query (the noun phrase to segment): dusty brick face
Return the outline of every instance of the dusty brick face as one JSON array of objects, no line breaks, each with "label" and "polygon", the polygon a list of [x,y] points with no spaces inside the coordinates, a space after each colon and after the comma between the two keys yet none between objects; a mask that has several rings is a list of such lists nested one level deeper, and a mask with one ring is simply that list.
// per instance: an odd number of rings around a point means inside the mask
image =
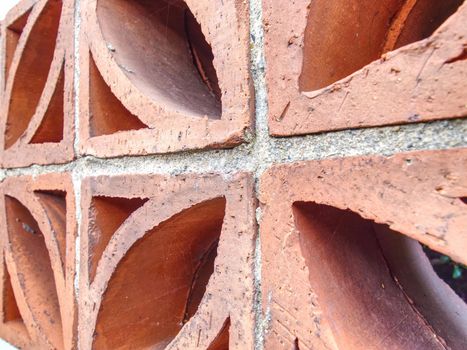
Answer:
[{"label": "dusty brick face", "polygon": [[0,206],[1,224],[0,229],[2,265],[0,269],[1,277],[1,311],[0,336],[16,346],[23,348],[58,349],[76,349],[76,320],[74,291],[76,222],[75,201],[70,178],[67,174],[48,174],[37,178],[25,177],[9,178],[0,185]]},{"label": "dusty brick face", "polygon": [[74,122],[73,113],[73,1],[40,0],[38,1],[23,1],[8,14],[2,25],[2,51],[5,77],[2,88],[0,113],[0,162],[3,167],[19,167],[34,164],[63,163],[73,159]]},{"label": "dusty brick face", "polygon": [[254,316],[253,311],[253,262],[255,230],[253,183],[249,175],[240,173],[229,180],[213,175],[192,175],[175,177],[134,175],[110,177],[94,177],[85,179],[82,188],[82,210],[81,255],[79,315],[80,342],[83,349],[138,348],[152,347],[171,349],[221,349],[228,348],[239,349],[253,349]]},{"label": "dusty brick face", "polygon": [[271,134],[280,136],[312,133],[340,129],[393,124],[401,124],[439,119],[463,117],[467,114],[465,99],[467,64],[465,60],[467,4],[461,5],[463,1],[427,2],[389,0],[374,2],[333,0],[281,2],[272,0],[263,0],[264,11],[266,70],[267,85],[269,97],[269,126]]},{"label": "dusty brick face", "polygon": [[[119,0],[81,0],[83,15],[81,47],[81,114],[80,153],[105,157],[129,154],[148,154],[172,152],[190,149],[217,148],[230,148],[244,141],[246,131],[252,128],[253,97],[249,73],[249,46],[248,3],[233,0],[220,1],[178,1],[130,2]],[[128,30],[122,31],[122,25],[127,26]]]},{"label": "dusty brick face", "polygon": [[263,309],[270,321],[266,336],[266,349],[290,349],[294,344],[300,348],[378,348],[411,349],[419,346],[432,349],[462,348],[466,333],[460,325],[465,324],[466,304],[435,275],[417,240],[465,264],[467,214],[465,208],[467,183],[463,174],[467,166],[467,149],[417,152],[396,155],[389,158],[374,156],[313,161],[272,167],[262,178],[260,188],[260,200],[263,211],[261,226],[262,247]]}]

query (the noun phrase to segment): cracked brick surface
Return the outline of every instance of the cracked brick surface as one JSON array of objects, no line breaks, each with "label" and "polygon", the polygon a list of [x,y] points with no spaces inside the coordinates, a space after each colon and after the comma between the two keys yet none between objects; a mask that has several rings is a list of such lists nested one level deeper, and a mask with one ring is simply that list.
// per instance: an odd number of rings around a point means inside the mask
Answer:
[{"label": "cracked brick surface", "polygon": [[82,188],[82,210],[83,214],[80,289],[80,338],[83,349],[145,348],[150,347],[170,349],[253,349],[254,326],[253,303],[253,261],[255,229],[253,186],[252,179],[246,174],[240,174],[228,180],[212,175],[194,175],[171,177],[130,175],[111,177],[94,177],[85,179]]},{"label": "cracked brick surface", "polygon": [[10,13],[2,23],[2,43],[3,67],[5,80],[2,86],[0,114],[0,162],[3,167],[19,167],[34,164],[63,163],[73,159],[74,122],[73,113],[73,0],[60,1],[56,0],[21,1]]},{"label": "cracked brick surface", "polygon": [[266,75],[269,98],[269,126],[271,134],[276,136],[295,135],[342,129],[394,124],[401,124],[440,119],[464,117],[467,113],[464,92],[467,88],[466,35],[467,4],[460,0],[440,2],[387,0],[375,2],[371,1],[322,0],[314,1],[302,0],[291,3],[271,0],[264,0],[265,51],[267,67]]},{"label": "cracked brick surface", "polygon": [[26,177],[9,178],[0,185],[0,231],[2,263],[0,267],[1,281],[1,311],[0,336],[18,347],[28,349],[76,349],[76,320],[74,291],[76,222],[74,197],[70,177],[66,174],[48,174],[36,178]]},{"label": "cracked brick surface", "polygon": [[[217,148],[230,148],[243,142],[247,132],[251,128],[253,97],[249,73],[249,46],[248,3],[234,0],[201,1],[139,1],[107,0],[98,2],[94,0],[81,0],[83,14],[81,49],[81,116],[80,153],[108,157],[129,154],[150,154],[172,152],[190,149]],[[129,29],[121,31],[122,25]]]},{"label": "cracked brick surface", "polygon": [[466,332],[464,328],[467,306],[449,287],[436,276],[418,241],[465,264],[467,214],[465,204],[467,185],[464,174],[467,166],[467,149],[456,150],[413,152],[388,157],[372,156],[312,161],[272,167],[262,178],[260,188],[260,200],[263,210],[261,225],[262,248],[263,308],[269,323],[266,333],[265,349],[289,349],[295,345],[299,348],[340,348],[353,349],[370,348],[403,349],[424,348],[437,349],[465,347]]}]

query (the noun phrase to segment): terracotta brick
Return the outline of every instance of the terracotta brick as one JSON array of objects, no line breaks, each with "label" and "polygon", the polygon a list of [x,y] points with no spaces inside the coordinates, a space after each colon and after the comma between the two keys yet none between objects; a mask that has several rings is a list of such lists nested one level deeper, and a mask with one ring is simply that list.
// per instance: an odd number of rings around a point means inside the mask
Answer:
[{"label": "terracotta brick", "polygon": [[461,5],[464,0],[434,1],[412,1],[392,0],[376,1],[319,0],[315,1],[301,0],[290,2],[263,0],[265,34],[266,74],[269,97],[269,126],[271,134],[279,136],[313,133],[331,130],[417,122],[438,119],[464,117],[467,113],[464,92],[467,88],[467,65],[465,48],[467,44],[467,4]]},{"label": "terracotta brick", "polygon": [[152,175],[129,175],[113,177],[94,177],[85,179],[82,188],[82,212],[79,337],[82,349],[111,349],[122,348],[145,349],[149,347],[169,349],[253,349],[254,316],[253,311],[253,271],[255,232],[255,201],[253,195],[253,180],[247,174],[239,174],[229,180],[213,175],[194,175],[171,177]]},{"label": "terracotta brick", "polygon": [[305,162],[272,167],[261,179],[260,196],[263,215],[261,223],[263,309],[270,322],[266,335],[266,349],[337,349],[460,349],[465,348],[467,311],[467,306],[448,286],[437,277],[418,241],[465,264],[467,260],[467,212],[466,208],[467,186],[467,149],[429,151],[400,154],[390,157],[370,156]]},{"label": "terracotta brick", "polygon": [[172,152],[190,149],[217,148],[230,148],[243,142],[247,132],[252,126],[253,97],[249,72],[249,44],[248,3],[234,0],[199,1],[172,1],[160,0],[151,2],[115,0],[82,0],[81,6],[83,14],[81,49],[81,117],[80,126],[81,153],[109,157],[127,154],[150,154]]},{"label": "terracotta brick", "polygon": [[74,290],[76,221],[75,216],[75,201],[70,178],[68,174],[49,174],[33,178],[29,177],[7,178],[0,187],[0,223],[1,255],[2,261],[0,269],[1,279],[1,309],[0,336],[16,346],[28,349],[75,349],[76,322]]},{"label": "terracotta brick", "polygon": [[0,121],[1,164],[5,167],[17,167],[37,164],[62,163],[73,159],[73,119],[73,0],[36,0],[27,0],[19,3],[14,9],[10,11],[2,25],[2,51],[5,76],[5,86],[1,85],[2,95]]}]

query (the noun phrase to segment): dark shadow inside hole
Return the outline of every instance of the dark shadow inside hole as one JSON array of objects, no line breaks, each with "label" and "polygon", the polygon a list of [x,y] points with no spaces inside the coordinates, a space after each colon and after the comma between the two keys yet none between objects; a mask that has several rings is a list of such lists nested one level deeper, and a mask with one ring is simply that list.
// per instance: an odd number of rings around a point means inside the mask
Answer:
[{"label": "dark shadow inside hole", "polygon": [[9,240],[13,257],[17,270],[18,276],[22,276],[21,284],[25,298],[28,302],[28,306],[36,323],[40,326],[43,333],[52,346],[59,349],[63,348],[63,336],[61,316],[54,273],[51,264],[49,252],[43,235],[36,220],[22,203],[13,197],[5,196],[5,202]]},{"label": "dark shadow inside hole", "polygon": [[210,277],[214,270],[214,265],[225,213],[225,198],[220,197],[197,204],[173,216],[148,232],[134,244],[119,263],[109,282],[101,304],[96,325],[96,334],[93,348],[100,349],[133,347],[138,348],[154,347],[162,349],[175,337],[183,326],[196,312],[204,294]]},{"label": "dark shadow inside hole", "polygon": [[208,350],[229,350],[230,330],[231,321],[230,323],[230,316],[225,322],[222,327],[220,331],[216,337],[212,342],[207,349]]},{"label": "dark shadow inside hole", "polygon": [[428,37],[454,13],[465,0],[448,0],[444,1],[422,0],[415,1],[395,0],[315,0],[310,3],[307,24],[304,36],[303,63],[299,84],[300,91],[309,91],[321,89],[355,72],[371,62],[380,58],[384,53],[423,39]]},{"label": "dark shadow inside hole", "polygon": [[[437,277],[418,242],[391,230],[385,225],[380,225],[365,219],[353,212],[310,202],[296,202],[293,207],[296,228],[299,232],[301,250],[308,268],[311,287],[316,293],[323,311],[323,316],[330,324],[337,343],[340,347],[349,349],[388,348],[416,348],[437,349],[441,347],[438,339],[442,339],[453,348],[462,348],[467,338],[467,306],[448,286]],[[432,328],[426,327],[427,322]]]},{"label": "dark shadow inside hole", "polygon": [[[97,13],[100,25],[109,50],[126,76],[146,95],[156,101],[161,101],[175,109],[196,116],[206,116],[212,119],[221,119],[221,92],[213,62],[213,52],[202,31],[201,27],[185,2],[180,0],[171,1],[161,0],[150,1],[146,0],[127,1],[123,0],[98,0]],[[130,29],[122,32],[121,27]]]},{"label": "dark shadow inside hole", "polygon": [[5,133],[5,149],[10,148],[20,137],[24,133],[36,111],[36,109],[44,90],[47,81],[55,50],[62,9],[62,1],[50,1],[47,2],[32,28],[22,56],[19,62],[12,88],[7,118],[7,125]]},{"label": "dark shadow inside hole", "polygon": [[428,258],[436,274],[467,304],[467,272],[464,265],[451,260],[448,256],[437,252],[424,245],[422,245],[424,252]]}]

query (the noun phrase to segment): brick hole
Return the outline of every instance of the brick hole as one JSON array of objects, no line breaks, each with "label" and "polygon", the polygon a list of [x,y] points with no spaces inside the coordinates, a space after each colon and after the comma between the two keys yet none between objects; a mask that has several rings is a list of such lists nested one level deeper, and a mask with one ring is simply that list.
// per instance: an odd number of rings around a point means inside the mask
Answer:
[{"label": "brick hole", "polygon": [[62,266],[65,267],[66,255],[66,192],[60,191],[35,191],[34,193],[38,198],[47,215],[48,219],[53,226],[55,237],[57,241],[59,249]]},{"label": "brick hole", "polygon": [[461,197],[459,198],[462,203],[467,204],[467,197]]},{"label": "brick hole", "polygon": [[5,77],[8,77],[8,75],[15,52],[20,38],[24,28],[26,24],[32,9],[30,9],[22,15],[6,28],[5,39]]},{"label": "brick hole", "polygon": [[98,315],[93,348],[98,349],[120,348],[130,346],[134,349],[141,349],[149,347],[162,348],[174,338],[183,326],[195,313],[205,292],[207,283],[214,270],[214,264],[225,212],[225,198],[217,198],[197,204],[172,217],[151,230],[141,239],[134,244],[116,268],[105,292]]},{"label": "brick hole", "polygon": [[[426,246],[422,246],[424,252],[430,261],[433,268],[436,273],[445,283],[449,285],[452,290],[465,302],[467,302],[467,276],[465,272],[456,278],[453,277],[454,271],[454,267],[457,263],[446,256],[433,250]],[[459,264],[460,268],[463,264]]]},{"label": "brick hole", "polygon": [[22,317],[18,307],[16,299],[11,282],[11,278],[5,264],[4,265],[3,290],[3,322],[8,324],[8,326],[15,328],[19,333],[23,334],[28,337],[29,336]]},{"label": "brick hole", "polygon": [[4,282],[3,297],[3,321],[5,322],[18,321],[22,322],[22,318],[17,305],[16,299],[14,295],[13,289],[8,271],[5,266],[5,274],[3,284]]},{"label": "brick hole", "polygon": [[[143,93],[155,100],[170,106],[175,110],[202,117],[207,116],[213,119],[221,119],[221,94],[215,69],[213,65],[213,53],[202,32],[201,28],[185,2],[180,0],[170,1],[158,0],[154,1],[144,0],[133,1],[117,0],[99,0],[97,7],[98,19],[108,48],[124,73]],[[124,32],[120,31],[122,27],[131,29]]]},{"label": "brick hole", "polygon": [[26,207],[13,197],[5,196],[5,200],[9,240],[14,261],[18,272],[18,276],[24,295],[34,319],[40,327],[40,332],[43,333],[53,347],[59,349],[63,349],[62,324],[55,281],[48,250],[45,243],[44,237],[38,226],[37,222]]},{"label": "brick hole", "polygon": [[382,54],[428,37],[447,19],[454,13],[463,2],[463,0],[434,1],[430,0],[385,0],[377,1],[319,0],[311,2],[305,35],[304,54],[302,71],[299,81],[299,87],[301,91],[310,91],[319,89],[329,85],[349,75],[375,60],[380,58]]},{"label": "brick hole", "polygon": [[228,350],[229,348],[230,332],[230,317],[229,317],[224,324],[220,332],[206,350]]},{"label": "brick hole", "polygon": [[131,214],[143,205],[149,199],[139,198],[127,198],[111,197],[97,196],[92,198],[90,213],[92,227],[90,229],[89,244],[89,254],[91,258],[88,262],[89,268],[90,280],[93,281],[96,273],[98,263],[108,243],[115,232]]},{"label": "brick hole", "polygon": [[30,142],[31,144],[50,143],[57,143],[63,140],[64,126],[64,68],[62,67],[55,89],[44,116],[40,124]]},{"label": "brick hole", "polygon": [[149,127],[141,121],[134,115],[129,112],[123,105],[119,99],[112,93],[111,88],[107,85],[99,71],[91,55],[89,61],[89,71],[90,111],[90,136],[108,135],[119,131],[136,130]]},{"label": "brick hole", "polygon": [[56,41],[61,13],[62,5],[62,1],[48,1],[35,23],[29,35],[24,52],[19,62],[18,68],[15,74],[11,95],[5,135],[5,149],[10,148],[25,131],[29,123],[35,112],[46,83],[53,58],[56,45]]},{"label": "brick hole", "polygon": [[[374,224],[371,220],[365,220],[355,213],[328,206],[312,203],[296,202],[293,209],[296,226],[299,232],[301,250],[308,268],[311,287],[316,293],[324,315],[330,324],[337,343],[341,347],[348,349],[391,348],[409,349],[418,348],[443,348],[437,339],[443,338],[451,348],[456,348],[466,336],[465,323],[467,319],[466,305],[437,277],[418,243],[392,231],[387,226]],[[433,329],[425,326],[426,321]]]}]

